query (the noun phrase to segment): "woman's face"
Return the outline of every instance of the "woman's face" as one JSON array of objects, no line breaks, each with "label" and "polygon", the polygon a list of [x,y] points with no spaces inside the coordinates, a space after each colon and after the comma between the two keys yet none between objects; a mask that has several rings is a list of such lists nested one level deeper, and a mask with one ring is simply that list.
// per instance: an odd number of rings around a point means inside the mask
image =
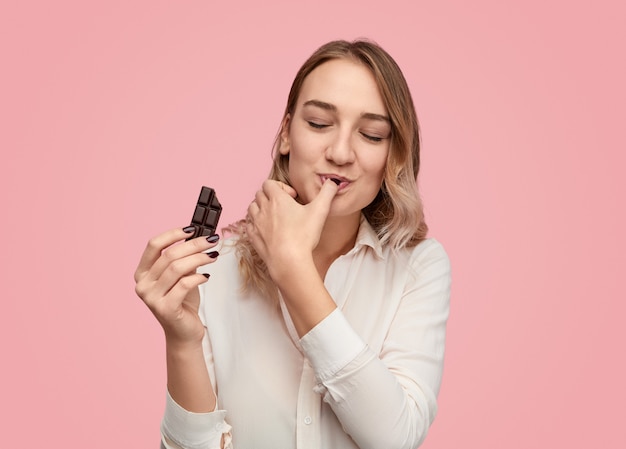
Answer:
[{"label": "woman's face", "polygon": [[286,117],[281,135],[280,154],[289,154],[289,175],[291,183],[297,192],[300,202],[306,204],[315,199],[327,177],[341,180],[338,192],[332,201],[330,216],[348,216],[360,213],[376,196],[381,186],[390,145],[391,125],[382,98],[372,74],[365,66],[348,59],[335,59],[322,64],[312,71],[304,81],[293,114]]}]

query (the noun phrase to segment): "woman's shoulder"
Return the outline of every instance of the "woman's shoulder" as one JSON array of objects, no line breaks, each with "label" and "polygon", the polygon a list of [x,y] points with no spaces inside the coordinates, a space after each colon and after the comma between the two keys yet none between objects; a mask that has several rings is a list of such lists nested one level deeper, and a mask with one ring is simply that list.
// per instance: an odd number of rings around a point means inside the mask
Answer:
[{"label": "woman's shoulder", "polygon": [[429,253],[429,252],[443,254],[447,254],[442,243],[440,243],[436,238],[428,237],[418,243],[418,244],[411,248],[411,252],[414,254]]},{"label": "woman's shoulder", "polygon": [[434,263],[444,264],[449,269],[450,261],[447,252],[442,244],[434,238],[426,238],[415,246],[408,249],[410,253],[409,257],[412,265],[415,266],[428,265]]}]

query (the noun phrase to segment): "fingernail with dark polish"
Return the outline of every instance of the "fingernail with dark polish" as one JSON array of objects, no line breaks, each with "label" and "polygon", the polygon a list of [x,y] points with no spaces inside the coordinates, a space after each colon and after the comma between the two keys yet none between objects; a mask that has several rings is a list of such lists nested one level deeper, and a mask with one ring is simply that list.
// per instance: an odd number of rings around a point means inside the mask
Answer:
[{"label": "fingernail with dark polish", "polygon": [[195,227],[193,226],[188,226],[181,229],[186,233],[191,233],[195,231]]},{"label": "fingernail with dark polish", "polygon": [[213,243],[218,241],[220,237],[216,234],[214,234],[210,236],[205,239],[210,243]]},{"label": "fingernail with dark polish", "polygon": [[203,276],[208,279],[210,276],[210,274],[208,273],[202,273]]},{"label": "fingernail with dark polish", "polygon": [[219,256],[219,252],[217,251],[213,251],[206,254],[211,258],[217,258],[215,257]]}]

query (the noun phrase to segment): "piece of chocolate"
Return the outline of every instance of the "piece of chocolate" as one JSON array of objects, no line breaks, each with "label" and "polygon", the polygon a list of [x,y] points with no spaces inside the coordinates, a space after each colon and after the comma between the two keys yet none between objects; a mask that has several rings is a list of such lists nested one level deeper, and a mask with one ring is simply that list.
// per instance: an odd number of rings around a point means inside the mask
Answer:
[{"label": "piece of chocolate", "polygon": [[202,236],[207,237],[216,233],[216,231],[222,208],[213,189],[209,187],[203,186],[201,189],[199,197],[192,217],[191,224],[195,229],[193,235],[186,240]]}]

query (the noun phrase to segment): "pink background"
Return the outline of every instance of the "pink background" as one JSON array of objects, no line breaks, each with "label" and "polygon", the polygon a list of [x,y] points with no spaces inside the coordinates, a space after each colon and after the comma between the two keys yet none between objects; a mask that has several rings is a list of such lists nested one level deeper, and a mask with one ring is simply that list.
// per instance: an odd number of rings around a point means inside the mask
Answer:
[{"label": "pink background", "polygon": [[439,414],[423,448],[624,448],[623,422],[626,387],[623,272],[626,265],[624,201],[626,68],[623,2],[458,0],[322,2],[6,1],[0,7],[0,89],[2,248],[0,329],[2,446],[32,448],[62,441],[70,448],[157,447],[165,378],[162,333],[157,323],[134,294],[132,273],[147,239],[168,228],[187,225],[200,184],[215,186],[225,207],[222,224],[240,217],[270,165],[270,150],[291,81],[299,65],[318,46],[331,39],[367,36],[376,40],[396,58],[409,80],[423,129],[423,170],[421,182],[431,234],[445,244],[453,263],[454,281],[446,366]]}]

